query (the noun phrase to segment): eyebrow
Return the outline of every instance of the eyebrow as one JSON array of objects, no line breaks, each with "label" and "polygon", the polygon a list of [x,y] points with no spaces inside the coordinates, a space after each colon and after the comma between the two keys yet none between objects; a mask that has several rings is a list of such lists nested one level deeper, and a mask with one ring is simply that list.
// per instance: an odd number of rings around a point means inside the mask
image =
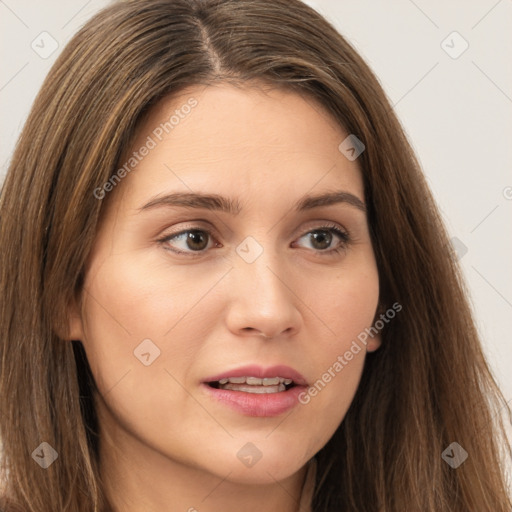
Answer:
[{"label": "eyebrow", "polygon": [[[139,212],[165,206],[170,207],[174,206],[225,212],[235,216],[240,213],[242,209],[238,199],[232,199],[216,194],[186,193],[179,192],[164,195],[153,199],[138,209]],[[303,197],[296,202],[294,206],[295,211],[301,212],[324,206],[329,206],[341,203],[347,204],[365,213],[366,213],[366,206],[357,196],[345,191],[333,191],[315,195],[308,195]]]}]

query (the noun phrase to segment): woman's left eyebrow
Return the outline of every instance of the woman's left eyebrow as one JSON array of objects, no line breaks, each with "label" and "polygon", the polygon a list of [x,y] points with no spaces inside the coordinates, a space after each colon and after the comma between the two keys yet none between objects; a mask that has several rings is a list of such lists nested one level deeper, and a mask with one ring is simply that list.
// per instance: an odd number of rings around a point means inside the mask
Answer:
[{"label": "woman's left eyebrow", "polygon": [[[237,198],[233,199],[216,194],[188,193],[178,192],[155,197],[141,207],[136,210],[140,212],[160,207],[179,207],[201,209],[226,212],[232,215],[238,215],[242,209],[240,202]],[[353,194],[345,191],[333,191],[315,195],[307,195],[299,199],[294,205],[294,209],[300,212],[323,206],[328,206],[342,203],[352,206],[366,214],[366,207],[363,201]]]}]

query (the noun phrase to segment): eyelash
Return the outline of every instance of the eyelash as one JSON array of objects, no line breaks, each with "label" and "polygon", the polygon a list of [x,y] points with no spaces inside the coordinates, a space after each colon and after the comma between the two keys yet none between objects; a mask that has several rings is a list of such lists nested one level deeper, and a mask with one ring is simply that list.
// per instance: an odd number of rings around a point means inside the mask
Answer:
[{"label": "eyelash", "polygon": [[[299,237],[300,238],[317,231],[327,231],[335,234],[341,239],[341,243],[336,248],[325,250],[312,250],[322,256],[334,256],[345,250],[352,240],[347,232],[342,230],[334,224],[326,224],[308,231]],[[206,233],[208,237],[213,238],[212,232],[207,229],[198,226],[194,227],[190,227],[173,234],[167,235],[157,240],[159,244],[163,245],[175,238],[179,237],[181,235],[194,231],[198,231],[202,233]],[[177,254],[185,254],[193,257],[202,255],[207,250],[197,251],[185,251],[164,247],[165,249]]]}]

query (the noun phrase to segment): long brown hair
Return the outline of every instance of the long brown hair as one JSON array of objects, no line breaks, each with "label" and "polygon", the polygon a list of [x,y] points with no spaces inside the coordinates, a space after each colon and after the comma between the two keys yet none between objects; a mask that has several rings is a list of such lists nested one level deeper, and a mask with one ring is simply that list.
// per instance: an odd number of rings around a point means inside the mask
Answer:
[{"label": "long brown hair", "polygon": [[[324,106],[347,132],[355,134],[367,147],[358,160],[363,173],[369,223],[381,281],[381,302],[387,306],[398,301],[404,309],[384,330],[382,347],[367,357],[360,385],[346,417],[327,445],[317,455],[318,466],[313,511],[450,512],[484,511],[509,512],[512,505],[508,496],[504,460],[511,452],[501,416],[508,409],[484,358],[457,264],[435,205],[417,161],[390,104],[373,73],[347,41],[318,13],[296,0],[135,0],[113,4],[92,18],[67,45],[50,72],[34,104],[15,151],[0,198],[0,288],[2,292],[0,321],[2,478],[5,482],[5,497],[25,511],[109,511],[98,468],[94,383],[80,341],[68,342],[57,334],[66,328],[68,305],[80,294],[84,267],[109,195],[100,201],[93,195],[114,173],[143,115],[162,98],[201,83],[262,81],[308,95]],[[58,459],[44,471],[30,455],[44,441],[58,452]],[[467,460],[455,470],[442,459],[442,452],[455,441],[469,454]]]}]

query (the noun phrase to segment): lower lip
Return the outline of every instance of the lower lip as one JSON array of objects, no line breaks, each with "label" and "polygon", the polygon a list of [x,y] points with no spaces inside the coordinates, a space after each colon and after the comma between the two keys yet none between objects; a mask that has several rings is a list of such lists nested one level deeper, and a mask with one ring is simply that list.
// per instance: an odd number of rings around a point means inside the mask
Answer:
[{"label": "lower lip", "polygon": [[296,386],[286,391],[274,393],[259,394],[213,388],[207,384],[203,383],[202,386],[209,395],[220,402],[246,416],[263,417],[273,417],[281,415],[294,407],[299,403],[298,398],[301,392],[307,388],[303,386]]}]

